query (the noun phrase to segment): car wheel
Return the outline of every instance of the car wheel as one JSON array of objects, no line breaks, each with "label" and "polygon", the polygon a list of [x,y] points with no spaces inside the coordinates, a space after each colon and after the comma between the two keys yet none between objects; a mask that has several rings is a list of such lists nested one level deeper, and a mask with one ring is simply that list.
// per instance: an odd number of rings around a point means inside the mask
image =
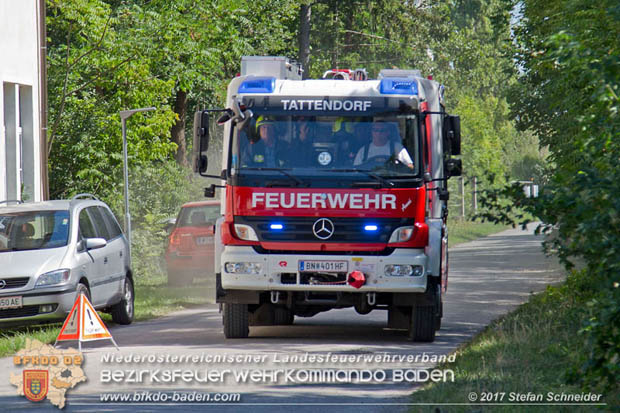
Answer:
[{"label": "car wheel", "polygon": [[88,300],[90,302],[91,302],[91,298],[90,291],[88,287],[88,286],[81,282],[79,282],[76,289],[76,300],[82,294],[84,294]]},{"label": "car wheel", "polygon": [[111,312],[113,321],[122,325],[128,325],[133,321],[134,315],[134,290],[132,281],[129,277],[125,277],[123,295],[121,301],[113,306]]}]

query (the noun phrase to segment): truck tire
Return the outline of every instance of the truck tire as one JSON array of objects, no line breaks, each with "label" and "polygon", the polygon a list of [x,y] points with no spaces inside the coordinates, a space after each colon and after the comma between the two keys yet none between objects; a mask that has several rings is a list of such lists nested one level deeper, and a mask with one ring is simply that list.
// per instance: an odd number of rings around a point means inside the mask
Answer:
[{"label": "truck tire", "polygon": [[294,322],[294,313],[287,308],[281,307],[275,307],[274,310],[274,325],[292,325]]},{"label": "truck tire", "polygon": [[409,340],[417,342],[433,342],[435,338],[436,327],[435,308],[433,305],[418,305],[412,307],[411,323],[409,327],[408,334]]},{"label": "truck tire", "polygon": [[441,328],[442,320],[443,306],[443,302],[442,300],[439,304],[439,310],[435,309],[435,331],[439,331]]},{"label": "truck tire", "polygon": [[249,323],[248,304],[240,304],[224,303],[223,314],[223,320],[224,334],[226,338],[247,338],[249,334]]},{"label": "truck tire", "polygon": [[443,300],[441,290],[441,285],[436,286],[437,291],[434,298],[435,302],[435,310],[434,308],[435,316],[435,331],[440,331],[443,314]]}]

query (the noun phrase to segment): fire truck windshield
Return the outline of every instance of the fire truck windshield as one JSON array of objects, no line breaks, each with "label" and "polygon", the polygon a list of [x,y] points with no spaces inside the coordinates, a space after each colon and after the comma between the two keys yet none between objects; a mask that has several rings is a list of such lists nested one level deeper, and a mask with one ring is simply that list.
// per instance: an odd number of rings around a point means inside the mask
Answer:
[{"label": "fire truck windshield", "polygon": [[241,176],[255,176],[263,171],[285,170],[287,176],[306,178],[325,177],[329,171],[339,174],[377,176],[396,180],[420,176],[420,159],[419,124],[417,115],[395,116],[378,115],[373,117],[302,116],[261,114],[255,112],[253,118],[244,123],[243,129],[234,129],[232,156],[232,168]]}]

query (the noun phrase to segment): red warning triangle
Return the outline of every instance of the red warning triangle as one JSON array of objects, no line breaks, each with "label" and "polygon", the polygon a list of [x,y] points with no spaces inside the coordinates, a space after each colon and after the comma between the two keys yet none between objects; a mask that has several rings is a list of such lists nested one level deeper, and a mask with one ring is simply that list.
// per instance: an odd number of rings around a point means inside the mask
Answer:
[{"label": "red warning triangle", "polygon": [[64,323],[58,336],[56,342],[68,340],[77,340],[81,346],[81,342],[103,339],[111,339],[114,345],[118,348],[111,334],[88,299],[83,293],[76,300],[67,318]]},{"label": "red warning triangle", "polygon": [[94,340],[112,337],[105,325],[86,297],[82,294],[81,313],[80,341],[85,341]]},{"label": "red warning triangle", "polygon": [[64,323],[58,336],[56,341],[69,340],[79,340],[80,310],[79,312],[80,297],[83,295],[80,295],[76,300],[69,314]]}]

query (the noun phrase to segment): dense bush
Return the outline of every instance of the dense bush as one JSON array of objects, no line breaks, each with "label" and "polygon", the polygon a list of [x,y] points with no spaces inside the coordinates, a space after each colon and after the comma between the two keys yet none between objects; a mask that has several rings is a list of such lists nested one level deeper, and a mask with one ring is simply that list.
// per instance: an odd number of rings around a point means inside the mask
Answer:
[{"label": "dense bush", "polygon": [[[167,235],[165,228],[165,220],[176,217],[180,207],[183,203],[204,198],[201,189],[205,183],[202,178],[196,178],[188,169],[178,166],[175,161],[170,160],[132,168],[129,178],[130,182],[130,211],[132,223],[132,267],[138,283],[149,284],[164,280],[163,254]],[[124,198],[122,192],[117,192],[107,199],[120,222],[124,222]]]},{"label": "dense bush", "polygon": [[[514,89],[512,103],[521,127],[536,131],[543,145],[548,145],[553,163],[549,171],[548,181],[537,200],[525,198],[517,185],[485,194],[485,203],[496,207],[496,213],[485,212],[486,217],[514,222],[525,219],[524,211],[534,215],[546,224],[543,230],[554,233],[547,246],[556,252],[569,269],[577,263],[584,265],[584,279],[578,289],[590,292],[584,302],[589,312],[580,333],[587,345],[583,362],[572,374],[573,379],[587,385],[609,389],[617,385],[620,362],[620,171],[620,124],[618,95],[620,82],[620,8],[613,0],[594,2],[587,0],[553,1],[540,0],[525,0],[521,9],[523,16],[515,29],[518,58],[523,71],[521,82]],[[507,198],[511,204],[503,204]]]}]

